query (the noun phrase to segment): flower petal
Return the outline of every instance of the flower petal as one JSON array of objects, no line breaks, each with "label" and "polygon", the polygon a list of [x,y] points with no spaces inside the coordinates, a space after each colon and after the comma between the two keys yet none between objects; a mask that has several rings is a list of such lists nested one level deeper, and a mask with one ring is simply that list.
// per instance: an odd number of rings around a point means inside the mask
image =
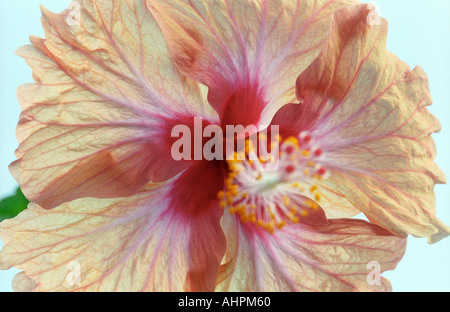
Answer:
[{"label": "flower petal", "polygon": [[143,0],[107,1],[79,1],[81,10],[80,25],[70,25],[67,21],[70,12],[66,11],[61,14],[54,14],[43,8],[43,24],[46,34],[46,39],[31,37],[32,44],[19,49],[17,54],[23,57],[32,68],[36,84],[22,85],[18,91],[18,98],[23,110],[17,130],[20,146],[17,152],[18,161],[12,164],[11,170],[29,199],[48,209],[79,197],[104,197],[108,198],[132,195],[149,181],[160,182],[172,177],[186,168],[187,164],[175,162],[170,155],[170,130],[168,124],[172,124],[186,116],[201,116],[207,120],[218,122],[217,115],[207,102],[205,88],[182,76],[172,64],[163,35]]},{"label": "flower petal", "polygon": [[[342,219],[329,220],[329,225],[318,227],[309,227],[303,224],[289,225],[271,235],[266,231],[252,231],[247,227],[243,227],[235,217],[226,214],[221,222],[227,237],[227,252],[219,272],[217,291],[332,291],[336,292],[351,291],[391,291],[390,282],[378,274],[387,270],[392,270],[403,256],[407,241],[391,235],[386,231],[379,227],[360,220]],[[371,264],[375,264],[375,271]]]},{"label": "flower petal", "polygon": [[[79,199],[50,210],[45,209],[33,204],[17,218],[0,223],[0,236],[5,244],[0,253],[0,269],[7,269],[13,266],[23,271],[14,281],[14,288],[18,290],[55,291],[213,291],[215,286],[218,268],[225,249],[225,239],[219,223],[223,212],[212,198],[216,196],[220,174],[198,165],[179,175],[169,182],[152,188],[148,188],[132,197],[117,199]],[[200,173],[205,181],[214,186],[201,190],[193,186]],[[80,274],[78,279],[75,275],[77,268]]]},{"label": "flower petal", "polygon": [[294,84],[297,77],[314,59],[320,51],[329,30],[331,16],[334,11],[360,1],[354,0],[315,0],[301,1],[233,0],[177,0],[173,1],[147,0],[149,6],[163,29],[176,64],[186,75],[205,84],[210,88],[209,101],[219,114],[223,125],[268,125],[273,116],[280,107],[295,100]]},{"label": "flower petal", "polygon": [[328,45],[317,59],[297,80],[298,96],[303,103],[294,115],[291,111],[282,113],[292,129],[309,130],[324,151],[324,164],[332,173],[323,186],[334,190],[363,212],[371,221],[400,235],[428,236],[432,243],[450,233],[450,228],[435,217],[434,184],[446,182],[444,175],[433,161],[436,152],[434,142],[430,135],[440,130],[440,125],[437,119],[429,113],[426,107],[432,104],[427,78],[420,66],[411,71],[408,65],[386,50],[387,22],[381,19],[379,25],[368,23],[372,11],[370,6],[362,5],[336,12]]}]

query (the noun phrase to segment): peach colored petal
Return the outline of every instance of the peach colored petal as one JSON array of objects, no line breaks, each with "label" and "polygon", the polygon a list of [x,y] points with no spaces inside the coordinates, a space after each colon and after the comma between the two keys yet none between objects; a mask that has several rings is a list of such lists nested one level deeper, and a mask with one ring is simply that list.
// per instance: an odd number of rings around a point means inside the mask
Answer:
[{"label": "peach colored petal", "polygon": [[379,266],[379,274],[387,270],[392,270],[403,256],[406,245],[406,240],[393,236],[378,226],[360,220],[342,219],[329,220],[329,225],[317,227],[309,227],[303,224],[289,225],[273,234],[263,231],[252,230],[244,226],[233,216],[226,214],[222,220],[222,226],[227,237],[227,250],[226,255],[219,271],[217,291],[332,291],[336,292],[359,291],[391,291],[391,286],[389,281],[379,275],[374,279],[371,264],[377,262]]},{"label": "peach colored petal", "polygon": [[23,110],[17,130],[20,146],[17,152],[18,161],[12,164],[11,170],[29,199],[47,208],[78,198],[93,196],[106,198],[131,195],[150,180],[157,182],[166,180],[186,168],[186,164],[175,163],[170,156],[170,146],[165,143],[170,135],[164,122],[176,120],[184,116],[201,116],[208,120],[217,122],[217,116],[206,100],[206,87],[202,87],[181,75],[173,65],[162,32],[142,0],[110,1],[79,1],[81,9],[80,25],[69,26],[67,21],[68,10],[58,15],[42,8],[46,39],[31,37],[31,45],[20,48],[16,54],[24,58],[33,70],[34,83],[21,86],[18,91],[18,98]]},{"label": "peach colored petal", "polygon": [[446,182],[444,175],[434,162],[436,152],[434,142],[430,135],[440,130],[439,121],[426,110],[432,103],[426,74],[419,66],[411,71],[408,65],[386,50],[387,22],[383,19],[380,25],[368,25],[367,20],[370,9],[365,4],[336,12],[328,45],[317,59],[298,79],[298,96],[304,103],[288,124],[309,130],[325,152],[324,164],[331,170],[330,178],[324,183],[324,187],[334,190],[363,212],[373,222],[400,235],[428,236],[431,243],[448,235],[450,228],[436,218],[435,213],[434,184]]},{"label": "peach colored petal", "polygon": [[[201,291],[214,290],[218,268],[225,249],[225,242],[219,221],[222,211],[211,202],[212,207],[201,207],[201,213],[187,215],[182,209],[189,206],[186,202],[189,196],[185,196],[185,202],[173,202],[174,194],[183,190],[178,189],[183,173],[178,180],[145,190],[134,196],[120,199],[79,199],[50,210],[31,204],[29,209],[14,219],[2,222],[0,226],[0,237],[6,243],[0,253],[0,270],[15,267],[23,271],[16,276],[13,285],[15,290],[28,291]],[[180,209],[173,209],[178,205]],[[80,273],[77,279],[76,272]]]},{"label": "peach colored petal", "polygon": [[359,2],[358,0],[313,0],[301,1],[235,0],[177,0],[173,1],[147,0],[147,4],[155,15],[165,34],[174,59],[179,68],[188,76],[205,84],[210,88],[209,101],[222,118],[222,124],[267,125],[277,110],[284,105],[295,100],[295,81],[299,74],[311,63],[321,50],[328,33],[332,13],[338,9]]},{"label": "peach colored petal", "polygon": [[355,216],[359,214],[360,210],[353,206],[343,194],[339,192],[322,182],[317,184],[320,185],[321,201],[321,206],[326,208],[324,210],[328,218],[350,218]]}]

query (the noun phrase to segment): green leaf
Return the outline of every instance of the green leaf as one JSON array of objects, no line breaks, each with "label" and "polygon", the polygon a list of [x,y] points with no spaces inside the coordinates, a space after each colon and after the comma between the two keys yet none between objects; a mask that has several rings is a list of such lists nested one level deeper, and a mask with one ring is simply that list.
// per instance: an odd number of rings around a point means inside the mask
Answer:
[{"label": "green leaf", "polygon": [[26,209],[29,202],[23,194],[19,187],[15,195],[4,199],[0,203],[0,222],[6,219],[14,218],[16,216],[21,212]]}]

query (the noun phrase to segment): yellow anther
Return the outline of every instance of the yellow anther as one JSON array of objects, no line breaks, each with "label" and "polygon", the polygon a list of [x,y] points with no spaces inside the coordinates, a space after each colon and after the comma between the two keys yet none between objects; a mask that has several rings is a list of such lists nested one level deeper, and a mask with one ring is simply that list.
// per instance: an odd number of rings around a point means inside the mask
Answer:
[{"label": "yellow anther", "polygon": [[315,193],[315,197],[316,201],[320,201],[321,199],[321,195],[319,193]]},{"label": "yellow anther", "polygon": [[236,172],[237,170],[238,165],[237,163],[233,161],[232,163],[231,160],[228,164],[229,168],[232,172]]},{"label": "yellow anther", "polygon": [[245,159],[245,153],[243,152],[238,152],[240,153],[236,153],[236,157],[235,159],[239,162],[237,163],[244,161]]},{"label": "yellow anther", "polygon": [[286,223],[283,219],[282,221],[280,221],[277,225],[278,228],[281,229],[286,225]]},{"label": "yellow anther", "polygon": [[227,187],[233,185],[233,183],[234,179],[230,177],[228,177],[225,181],[225,185],[226,183]]},{"label": "yellow anther", "polygon": [[273,234],[275,229],[275,225],[276,225],[274,221],[272,221],[268,223],[265,228],[272,234]]},{"label": "yellow anther", "polygon": [[310,188],[310,192],[313,193],[318,189],[318,187],[314,185]]},{"label": "yellow anther", "polygon": [[302,210],[300,213],[301,216],[304,217],[308,216],[309,212],[306,210]]},{"label": "yellow anther", "polygon": [[284,144],[292,144],[294,147],[299,148],[299,143],[297,139],[298,138],[292,137],[290,137],[286,139],[283,143]]},{"label": "yellow anther", "polygon": [[247,216],[243,215],[241,215],[241,221],[244,223],[248,223],[249,222],[249,218]]},{"label": "yellow anther", "polygon": [[315,166],[315,163],[313,161],[309,161],[307,165],[309,166],[307,167],[311,167],[311,168]]},{"label": "yellow anther", "polygon": [[265,156],[262,156],[258,157],[259,161],[264,164],[268,161],[268,158],[264,157]]},{"label": "yellow anther", "polygon": [[267,140],[267,136],[263,133],[260,133],[259,135],[259,139],[262,140],[266,141]]},{"label": "yellow anther", "polygon": [[223,191],[219,191],[217,195],[218,199],[222,200],[222,198],[223,200],[225,196],[225,192]]},{"label": "yellow anther", "polygon": [[292,185],[299,190],[301,191],[299,192],[303,192],[305,191],[305,187],[301,186],[298,182],[296,182]]},{"label": "yellow anther", "polygon": [[308,150],[303,150],[301,153],[302,156],[305,157],[309,157],[310,155],[310,151]]},{"label": "yellow anther", "polygon": [[282,201],[283,199],[283,203],[287,206],[290,206],[290,198],[287,196],[283,196]]},{"label": "yellow anther", "polygon": [[305,202],[306,205],[314,210],[318,209],[320,207],[315,202],[309,199],[308,198]]},{"label": "yellow anther", "polygon": [[289,213],[288,215],[287,213],[287,216],[292,223],[298,223],[299,221],[298,217],[294,216],[294,215]]}]

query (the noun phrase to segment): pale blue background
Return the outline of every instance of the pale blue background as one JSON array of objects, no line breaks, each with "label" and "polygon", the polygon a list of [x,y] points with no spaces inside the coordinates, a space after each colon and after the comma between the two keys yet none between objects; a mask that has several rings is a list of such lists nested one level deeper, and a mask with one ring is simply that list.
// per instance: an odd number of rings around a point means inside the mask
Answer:
[{"label": "pale blue background", "polygon": [[[388,48],[413,67],[420,64],[428,74],[435,103],[430,110],[441,119],[444,131],[434,136],[438,147],[438,155],[437,162],[450,178],[450,70],[450,0],[379,0],[381,15],[389,20],[390,26]],[[15,93],[18,85],[27,82],[31,82],[31,72],[22,60],[12,54],[20,46],[28,43],[28,35],[43,36],[40,18],[39,2],[53,11],[60,12],[68,5],[69,1],[61,0],[17,0],[15,1],[1,1],[0,8],[0,168],[0,198],[13,193],[16,187],[16,183],[8,172],[7,165],[14,160],[13,152],[17,145],[14,134],[15,126],[20,112]],[[385,273],[384,276],[390,279],[395,291],[450,291],[450,238],[433,245],[428,245],[425,239],[409,238],[406,255],[395,271]],[[436,186],[437,204],[437,216],[450,225],[450,185]],[[18,271],[0,271],[0,291],[11,291],[10,285],[13,275]]]}]

